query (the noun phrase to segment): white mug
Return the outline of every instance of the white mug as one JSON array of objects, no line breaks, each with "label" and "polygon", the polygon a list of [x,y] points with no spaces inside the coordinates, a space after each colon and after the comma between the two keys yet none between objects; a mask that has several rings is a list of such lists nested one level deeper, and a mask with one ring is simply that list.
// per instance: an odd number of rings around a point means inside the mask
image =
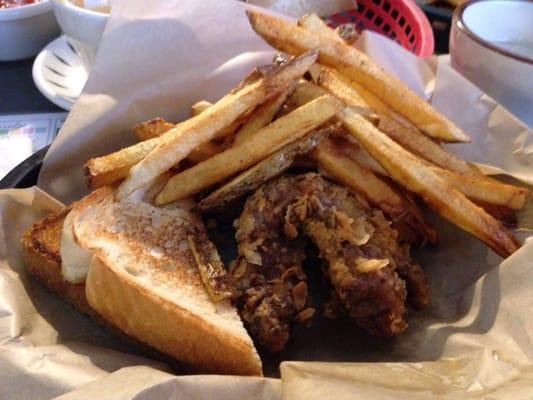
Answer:
[{"label": "white mug", "polygon": [[471,81],[531,127],[533,127],[533,0],[475,0],[463,4],[457,8],[454,14],[450,39],[450,52],[452,66]]}]

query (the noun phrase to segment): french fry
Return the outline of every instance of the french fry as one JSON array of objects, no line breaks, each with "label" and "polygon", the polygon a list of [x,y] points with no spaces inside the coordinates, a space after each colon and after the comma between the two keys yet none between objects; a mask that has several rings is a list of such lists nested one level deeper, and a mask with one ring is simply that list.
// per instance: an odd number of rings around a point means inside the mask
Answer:
[{"label": "french fry", "polygon": [[362,116],[347,106],[346,108],[336,115],[347,129],[386,170],[393,179],[402,186],[420,195],[425,202],[439,214],[461,228],[484,242],[498,254],[505,258],[518,249],[520,245],[517,239],[494,218],[469,200],[465,196],[423,164],[413,155],[376,128]]},{"label": "french fry", "polygon": [[444,116],[431,107],[426,101],[419,97],[403,83],[385,71],[371,60],[363,53],[348,45],[327,35],[315,33],[292,24],[287,21],[252,10],[248,10],[247,14],[253,29],[264,39],[275,48],[293,55],[298,55],[311,49],[316,49],[320,52],[319,61],[324,64],[335,68],[345,75],[363,85],[397,112],[404,116],[426,134],[440,140],[455,142],[468,142],[469,138],[456,126]]},{"label": "french fry", "polygon": [[332,139],[328,138],[313,150],[313,156],[317,159],[319,167],[327,173],[332,179],[362,195],[372,204],[382,210],[395,222],[404,222],[422,237],[432,243],[437,243],[437,232],[425,222],[420,211],[411,203],[407,201],[400,195],[385,181],[343,154]]},{"label": "french fry", "polygon": [[[164,133],[175,127],[175,124],[172,123],[161,117],[158,117],[141,123],[137,125],[132,129],[134,134],[141,140],[147,140],[156,137],[160,136]],[[199,114],[204,111],[213,104],[205,100],[201,100],[191,106],[191,115],[195,116]]]},{"label": "french fry", "polygon": [[461,175],[444,169],[433,167],[432,171],[462,193],[467,197],[475,202],[478,202],[504,207],[515,210],[521,210],[525,206],[527,198],[530,194],[529,190],[512,185],[502,183],[490,178],[482,177],[477,177]]},{"label": "french fry", "polygon": [[351,44],[355,43],[360,36],[355,23],[344,23],[339,25],[335,29],[335,33],[344,40],[347,44]]},{"label": "french fry", "polygon": [[[155,140],[144,144],[139,143],[110,154],[100,157],[93,158],[86,163],[84,167],[84,174],[87,185],[92,189],[111,184],[123,179],[127,176],[132,166],[138,163],[152,150],[156,147],[157,143]],[[177,126],[161,118],[156,118],[140,124],[133,128],[134,134],[140,139],[146,141],[160,136]],[[192,151],[186,158],[195,163],[200,162],[222,151],[223,146],[219,144],[211,142],[205,142]],[[240,124],[239,119],[225,129],[219,132],[215,135],[215,139],[222,138],[235,131]]]},{"label": "french fry", "polygon": [[[332,68],[318,64],[314,64],[310,69],[310,74],[314,83],[332,94],[350,106],[360,108],[367,111],[369,113],[375,113],[376,108],[367,103],[359,94],[357,91],[348,85],[345,78]],[[382,106],[388,107],[383,104]]]},{"label": "french fry", "polygon": [[[201,161],[221,151],[224,146],[222,145],[218,146],[215,144],[208,142],[199,146],[188,158],[195,162]],[[214,139],[224,139],[223,142],[229,142],[232,136],[249,117],[248,112],[224,129],[217,133]],[[206,100],[200,100],[191,106],[191,114],[193,117],[198,115],[212,106],[213,104]],[[244,87],[244,83],[250,83],[258,79],[259,74],[261,73],[259,69],[254,69],[252,73],[247,76],[239,85],[239,87]]]},{"label": "french fry", "polygon": [[250,118],[236,133],[233,144],[236,145],[242,143],[262,128],[270,123],[279,111],[285,102],[288,96],[292,91],[292,86],[289,89],[283,92],[276,98],[258,107]]},{"label": "french fry", "polygon": [[[425,163],[435,173],[473,201],[480,204],[497,206],[500,208],[487,208],[493,211],[498,211],[500,215],[508,215],[509,213],[503,214],[501,207],[520,209],[524,206],[528,191],[515,186],[502,184],[472,171],[469,177],[440,168]],[[337,146],[347,157],[352,159],[360,165],[376,174],[384,176],[388,174],[366,151],[355,144],[341,139],[331,138],[327,141],[339,140],[341,143]],[[324,93],[324,90],[308,82],[300,82],[289,99],[297,105],[303,104]],[[365,110],[366,103],[356,94],[352,97],[350,88],[342,85],[334,86],[327,86],[334,89],[329,91],[338,98],[349,104],[354,104]],[[460,166],[463,161],[452,155],[439,147],[443,152],[443,157],[453,161],[444,164],[450,166],[454,164]],[[310,72],[314,79],[324,68],[315,64],[311,67]],[[422,142],[428,141],[437,146],[435,142],[419,134],[419,137],[423,137]],[[423,164],[425,160],[418,160]],[[367,119],[368,114],[363,113]]]},{"label": "french fry", "polygon": [[204,100],[200,100],[192,105],[191,108],[191,116],[196,116],[206,110],[213,105],[211,102]]},{"label": "french fry", "polygon": [[[533,226],[532,222],[527,220],[527,210],[516,210],[503,206],[501,206],[485,203],[481,201],[473,201],[481,207],[488,213],[497,219],[501,221],[506,225],[510,227],[517,228],[531,229]],[[526,214],[526,218],[524,218],[524,213]]]},{"label": "french fry", "polygon": [[104,156],[91,159],[83,167],[85,180],[88,186],[93,189],[112,184],[126,177],[132,167],[138,163],[151,151],[156,147],[159,142],[159,137],[143,141],[110,154]]},{"label": "french fry", "polygon": [[[457,157],[443,148],[437,143],[423,134],[407,122],[407,126],[394,119],[395,113],[368,91],[363,97],[355,87],[351,86],[349,81],[331,68],[316,64],[309,70],[314,82],[349,105],[369,110],[367,118],[373,122],[379,129],[408,150],[425,159],[437,165],[463,174],[481,176],[481,172],[473,165]],[[377,110],[378,114],[373,114],[371,109]],[[371,98],[371,105],[366,101]]]},{"label": "french fry", "polygon": [[[356,139],[349,135],[345,137],[331,136],[328,141],[338,142],[337,149],[342,150],[343,153],[363,167],[381,176],[388,176],[387,172],[368,154],[368,152],[358,144]],[[288,107],[289,109],[293,109],[311,101],[327,93],[326,91],[313,83],[308,81],[301,80],[287,101]],[[310,68],[310,72],[317,65],[315,64]]]},{"label": "french fry", "polygon": [[238,85],[229,92],[231,93],[235,93],[241,90],[252,83],[256,82],[256,81],[274,73],[277,68],[270,64],[265,65],[256,67],[241,81],[240,81]]},{"label": "french fry", "polygon": [[211,142],[205,142],[192,151],[187,157],[187,159],[195,163],[201,162],[221,152],[222,150],[222,146],[218,144]]},{"label": "french fry", "polygon": [[327,94],[327,92],[314,84],[308,81],[300,80],[291,94],[288,98],[281,113],[282,115],[287,113],[304,104],[323,95]]},{"label": "french fry", "polygon": [[[346,156],[365,168],[380,176],[387,177],[389,176],[387,172],[356,140],[350,135],[345,137],[336,137],[331,139],[338,143],[337,148]],[[350,137],[354,140],[349,140]]]},{"label": "french fry", "polygon": [[[88,186],[93,189],[114,183],[127,177],[132,167],[142,161],[150,152],[156,148],[160,140],[156,138],[144,142],[136,144],[104,156],[91,159],[84,166],[84,175]],[[275,71],[270,68],[256,68],[230,93],[238,93],[239,89],[244,89],[248,85],[261,79],[270,71],[273,75]],[[215,154],[221,150],[210,145],[205,142],[187,156],[193,161],[198,162]],[[215,134],[215,138],[222,138],[235,131],[242,122],[243,117],[239,118],[231,124]],[[155,129],[149,130],[146,126],[141,128],[142,132],[141,135],[148,136],[155,133]],[[167,123],[162,123],[162,120],[155,123],[160,132],[163,127],[168,127]],[[302,66],[297,66],[295,72],[298,73],[298,69]],[[206,101],[203,106],[208,106]]]},{"label": "french fry", "polygon": [[310,13],[302,16],[297,20],[297,25],[303,28],[312,32],[319,33],[327,37],[332,40],[335,40],[341,42],[345,41],[332,29],[315,13]]},{"label": "french fry", "polygon": [[400,216],[404,211],[403,201],[389,185],[370,171],[350,159],[339,150],[332,139],[325,139],[313,152],[313,156],[317,159],[319,167],[321,168],[329,175],[340,183],[359,193],[374,205],[380,208],[388,214],[392,216]]},{"label": "french fry", "polygon": [[386,116],[378,116],[374,122],[380,130],[411,152],[436,165],[441,167],[461,174],[473,176],[483,176],[480,170],[474,165],[466,161],[461,159],[444,149],[441,145],[421,134],[418,130],[409,128],[390,117]]},{"label": "french fry", "polygon": [[[344,137],[333,136],[328,139],[331,141],[339,141],[337,148],[342,150],[343,153],[363,167],[381,176],[388,176],[387,172],[368,154],[368,152],[358,144],[356,139],[349,135]],[[301,80],[287,101],[288,107],[289,109],[293,109],[311,101],[327,93],[326,91],[313,83],[308,81]],[[310,68],[310,72],[317,65],[315,64]]]},{"label": "french fry", "polygon": [[313,13],[310,13],[298,18],[297,25],[310,31],[325,35],[334,40],[337,40],[351,44],[356,41],[359,36],[354,23],[350,23],[342,24],[338,26],[334,30],[327,25],[319,16]]},{"label": "french fry", "polygon": [[[171,129],[172,129],[176,126],[162,118],[156,118],[142,123],[133,128],[134,133],[140,140],[146,140],[160,136]],[[191,152],[191,153],[187,158],[196,163],[197,163],[206,159],[221,151],[221,146],[211,142],[206,142]],[[202,103],[203,101],[196,103],[197,104]],[[118,179],[124,178],[122,177]]]},{"label": "french fry", "polygon": [[133,133],[141,140],[147,140],[152,138],[157,137],[171,129],[176,125],[169,122],[162,118],[155,118],[137,125],[133,129]]},{"label": "french fry", "polygon": [[223,152],[174,176],[156,198],[156,205],[165,204],[196,193],[239,172],[264,159],[283,147],[303,137],[306,133],[329,120],[343,107],[342,103],[330,96],[326,95],[306,104],[290,113],[276,120],[262,129],[246,141]]},{"label": "french fry", "polygon": [[159,176],[181,161],[193,150],[200,145],[213,139],[216,134],[239,119],[243,114],[287,89],[293,82],[297,82],[315,61],[317,57],[317,51],[312,51],[294,59],[268,76],[261,78],[238,90],[232,91],[204,112],[180,124],[157,139],[157,146],[139,163],[130,170],[128,176],[119,188],[116,195],[118,199],[122,199],[137,189],[148,186]]},{"label": "french fry", "polygon": [[[504,209],[517,211],[522,210],[525,206],[528,198],[532,193],[527,189],[509,184],[505,184],[493,179],[483,176],[468,176],[433,166],[427,166],[431,171],[463,194],[468,198],[478,204],[491,211],[490,214],[494,212],[509,214],[509,212]],[[347,141],[342,138],[329,139],[342,142],[336,146],[349,158],[373,172],[381,176],[388,176],[389,174],[363,149],[359,148],[356,144]]]},{"label": "french fry", "polygon": [[[310,71],[313,81],[321,86],[332,85],[341,86],[337,88],[339,95],[345,96],[345,99],[350,99],[359,103],[358,107],[366,107],[380,114],[387,115],[399,120],[402,124],[409,123],[407,120],[393,110],[384,102],[375,95],[354,80],[341,74],[334,69],[320,64],[315,64]],[[351,86],[351,92],[343,92],[347,89],[341,87],[347,85]],[[340,80],[344,85],[337,83],[336,80]],[[317,81],[321,80],[322,85]]]},{"label": "french fry", "polygon": [[265,182],[280,174],[287,169],[292,166],[296,157],[309,153],[319,143],[332,132],[339,129],[340,123],[322,128],[315,129],[299,140],[284,147],[272,155],[243,172],[226,184],[216,190],[203,199],[198,205],[198,209],[205,212],[214,209],[225,207],[240,197],[256,189]]}]

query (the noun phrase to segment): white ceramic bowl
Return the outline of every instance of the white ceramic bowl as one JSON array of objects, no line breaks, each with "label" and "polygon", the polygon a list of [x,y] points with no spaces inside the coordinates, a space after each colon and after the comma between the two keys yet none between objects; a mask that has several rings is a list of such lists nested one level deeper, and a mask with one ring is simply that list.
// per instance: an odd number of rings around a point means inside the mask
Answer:
[{"label": "white ceramic bowl", "polygon": [[52,5],[50,0],[43,0],[38,3],[0,10],[0,61],[13,61],[28,58],[35,55],[49,42],[59,35],[60,32],[52,10]]},{"label": "white ceramic bowl", "polygon": [[65,0],[52,0],[53,5],[53,9],[60,27],[64,34],[69,37],[70,41],[78,51],[89,67],[93,60],[108,18],[108,14],[95,11],[77,6]]},{"label": "white ceramic bowl", "polygon": [[457,8],[454,14],[450,39],[450,50],[452,66],[492,97],[533,128],[533,0],[475,0],[463,4]]}]

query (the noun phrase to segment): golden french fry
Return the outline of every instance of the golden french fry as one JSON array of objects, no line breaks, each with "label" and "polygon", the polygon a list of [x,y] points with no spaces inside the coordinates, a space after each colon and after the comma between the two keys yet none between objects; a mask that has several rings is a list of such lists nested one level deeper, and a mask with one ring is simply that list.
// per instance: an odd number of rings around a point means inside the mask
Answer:
[{"label": "golden french fry", "polygon": [[[338,142],[337,147],[343,154],[365,168],[380,176],[388,177],[388,173],[351,135],[344,137],[345,136],[332,138],[336,142]],[[351,137],[354,140],[347,140]]]},{"label": "golden french fry", "polygon": [[319,128],[311,132],[299,140],[284,147],[272,155],[240,174],[229,182],[213,192],[198,204],[198,210],[205,211],[224,207],[246,194],[258,188],[261,184],[278,175],[293,165],[295,158],[308,153],[320,142],[333,131],[339,129],[340,124],[336,124],[323,128]]},{"label": "golden french fry", "polygon": [[[195,163],[200,162],[222,151],[225,146],[226,141],[230,141],[231,137],[241,125],[243,120],[247,119],[248,115],[246,114],[216,134],[214,139],[222,139],[222,143],[207,142],[202,144],[193,151],[191,153],[187,158]],[[191,106],[191,114],[193,117],[198,115],[213,105],[211,102],[202,99]],[[256,69],[242,82],[250,82],[250,76],[254,76],[258,74]]]},{"label": "golden french fry", "polygon": [[[352,101],[358,101],[361,108],[365,106],[380,114],[387,115],[399,120],[402,123],[408,123],[408,121],[396,112],[384,102],[360,84],[346,76],[341,74],[336,70],[321,64],[315,64],[310,72],[314,81],[323,80],[324,87],[327,84],[341,86],[336,90],[340,92],[338,94],[346,96],[346,99],[352,98]],[[344,89],[341,91],[342,86],[348,85],[352,87],[353,91],[344,94]],[[340,85],[334,81],[339,80],[345,85]],[[332,82],[328,82],[328,80],[333,80]]]},{"label": "golden french fry", "polygon": [[198,115],[213,105],[211,102],[204,100],[200,100],[192,105],[191,108],[191,116],[193,117]]},{"label": "golden french fry", "polygon": [[444,116],[431,107],[425,100],[419,97],[403,83],[385,71],[361,52],[343,42],[331,38],[327,35],[315,33],[292,24],[288,21],[248,9],[247,14],[253,29],[270,44],[277,49],[293,55],[297,55],[314,48],[320,51],[319,59],[321,63],[334,67],[342,73],[355,80],[375,94],[397,112],[404,116],[425,133],[441,140],[456,142],[466,142],[470,139],[456,126]]},{"label": "golden french fry", "polygon": [[[337,148],[342,150],[343,153],[363,167],[382,176],[388,176],[387,172],[362,148],[357,144],[357,140],[350,135],[343,137],[330,137],[330,141],[339,141]],[[312,82],[301,80],[287,101],[288,107],[289,109],[293,109],[327,93],[325,90],[314,84]],[[315,64],[310,68],[310,72],[314,69],[317,64]],[[344,133],[342,130],[340,133]]]},{"label": "golden french fry", "polygon": [[138,163],[151,151],[156,147],[159,141],[158,137],[143,141],[102,157],[97,157],[89,160],[84,166],[84,174],[87,185],[93,189],[112,184],[126,177],[132,166]]},{"label": "golden french fry", "polygon": [[357,41],[359,37],[359,32],[355,23],[345,23],[338,25],[335,29],[335,33],[345,41],[346,43],[351,45]]},{"label": "golden french fry", "polygon": [[[133,130],[136,136],[145,141],[128,147],[107,155],[91,159],[84,166],[84,173],[86,182],[89,187],[93,189],[114,183],[125,178],[128,174],[132,166],[140,162],[149,152],[155,148],[157,144],[157,140],[149,141],[160,136],[176,126],[161,118],[157,118],[137,125]],[[222,145],[211,142],[207,142],[202,144],[192,151],[187,157],[191,162],[198,163],[222,151]],[[227,128],[218,133],[215,138],[223,137],[229,131],[234,132],[238,125],[234,123]]]},{"label": "golden french fry", "polygon": [[343,77],[340,73],[329,67],[318,64],[314,64],[310,69],[310,74],[314,83],[332,94],[350,106],[364,109],[371,113],[375,113],[375,108],[371,107],[371,105],[366,102],[364,98],[360,96],[358,92],[347,84],[347,78]]},{"label": "golden french fry", "polygon": [[488,213],[508,226],[509,226],[527,229],[531,229],[532,226],[531,221],[527,222],[527,216],[524,218],[524,211],[528,215],[526,210],[515,210],[504,206],[500,206],[492,204],[485,203],[481,201],[473,201],[481,207]]},{"label": "golden french fry", "polygon": [[267,76],[272,74],[276,69],[273,65],[269,64],[265,65],[256,67],[242,80],[239,83],[236,87],[232,89],[230,93],[235,93],[241,90],[252,83]]},{"label": "golden french fry", "polygon": [[433,167],[432,171],[462,193],[471,200],[499,206],[503,206],[515,210],[521,210],[526,203],[527,198],[530,194],[529,190],[512,185],[502,183],[490,178],[469,176],[461,175],[444,169]]},{"label": "golden french fry", "polygon": [[138,164],[131,169],[126,179],[119,188],[116,195],[118,199],[124,198],[137,189],[148,186],[159,176],[181,161],[193,150],[200,145],[213,139],[216,134],[239,119],[242,115],[256,106],[272,98],[288,88],[293,82],[297,82],[315,61],[317,57],[317,51],[312,51],[294,59],[271,74],[253,82],[239,90],[231,92],[201,114],[182,123],[159,138],[157,146]]},{"label": "golden french fry", "polygon": [[152,138],[157,137],[171,129],[176,125],[169,122],[162,118],[155,118],[137,125],[133,129],[133,133],[141,140],[147,140]]},{"label": "golden french fry", "polygon": [[327,94],[327,92],[319,87],[308,81],[300,80],[291,94],[288,98],[285,104],[281,113],[282,115],[287,113],[304,104],[323,95]]},{"label": "golden french fry", "polygon": [[[330,137],[329,141],[340,141],[336,147],[353,160],[363,167],[379,175],[386,176],[388,175],[386,171],[362,148],[357,144],[357,140],[350,135],[344,137],[344,134],[343,137]],[[327,93],[325,90],[314,84],[312,82],[301,80],[287,101],[288,107],[289,109],[293,109],[311,101]],[[310,73],[313,69],[317,64],[314,64],[310,69]],[[342,130],[340,133],[344,133]]]},{"label": "golden french fry", "polygon": [[[165,133],[176,126],[162,118],[156,118],[142,123],[133,128],[134,133],[140,140],[146,140],[161,136],[161,135]],[[221,147],[216,144],[210,142],[206,142],[193,151],[187,158],[196,163],[204,160],[221,151]],[[127,174],[129,170],[125,172],[126,175],[120,177],[117,179],[123,179]],[[195,104],[202,103],[199,102]]]},{"label": "golden french fry", "polygon": [[[423,134],[413,126],[409,124],[405,125],[394,118],[395,113],[368,91],[363,96],[347,79],[331,68],[315,64],[310,70],[311,76],[317,84],[349,105],[369,110],[367,118],[373,122],[379,129],[408,150],[436,165],[464,174],[482,176],[481,172],[474,166],[447,151],[434,141]],[[371,109],[375,110],[379,113],[372,115]],[[366,101],[371,98],[371,104]]]},{"label": "golden french fry", "polygon": [[356,111],[347,107],[336,115],[347,129],[386,170],[393,179],[402,186],[420,195],[424,201],[438,213],[456,225],[484,242],[502,257],[507,257],[519,248],[520,244],[517,239],[494,218],[469,200],[461,193],[446,181],[438,176],[435,172],[423,164],[413,155],[376,128]]},{"label": "golden french fry", "polygon": [[343,39],[321,19],[316,13],[310,13],[300,17],[297,21],[298,26],[303,28],[312,32],[319,33],[333,40],[343,42]]},{"label": "golden french fry", "polygon": [[187,159],[195,163],[198,163],[203,161],[222,151],[222,146],[218,144],[211,142],[205,142],[192,151],[187,157]]},{"label": "golden french fry", "polygon": [[223,152],[174,176],[156,198],[156,204],[162,205],[195,193],[227,178],[269,156],[283,147],[299,139],[311,130],[324,123],[342,109],[342,103],[330,96],[326,95],[306,104],[290,113],[276,120],[262,129],[246,141]]},{"label": "golden french fry", "polygon": [[328,26],[319,16],[313,13],[310,13],[298,18],[297,25],[310,31],[322,34],[327,36],[333,40],[339,40],[351,44],[356,41],[359,35],[356,28],[355,24],[351,23],[342,24],[333,29]]},{"label": "golden french fry", "polygon": [[233,145],[242,143],[262,128],[270,123],[279,111],[285,102],[288,96],[292,91],[292,86],[289,89],[283,92],[276,98],[258,107],[258,109],[254,111],[252,116],[248,120],[237,132],[234,139]]},{"label": "golden french fry", "polygon": [[399,216],[404,212],[403,201],[389,185],[370,171],[350,159],[340,151],[332,139],[325,139],[313,152],[313,156],[317,159],[319,167],[322,169],[335,180],[362,195],[371,203],[380,208],[388,214],[392,216]]},{"label": "golden french fry", "polygon": [[[441,162],[450,168],[464,172],[470,172],[469,176],[439,168],[426,163],[422,159],[417,159],[432,171],[466,196],[496,216],[505,216],[505,220],[510,221],[509,213],[505,208],[519,210],[523,208],[529,192],[525,189],[510,185],[505,185],[499,182],[483,176],[473,167],[439,147],[442,151],[441,155],[437,156]],[[352,142],[337,138],[330,138],[329,141],[341,141],[336,147],[345,155],[373,173],[384,176],[389,174],[368,153],[365,149]],[[291,97],[298,104],[302,104],[323,93],[323,89],[317,88],[311,83],[301,83],[297,87]],[[329,81],[327,87],[331,93],[348,104],[355,104],[361,109],[365,108],[364,100],[356,95],[351,97],[351,88],[341,85],[331,86]],[[310,70],[311,74],[315,80],[325,67],[314,64]],[[427,148],[432,149],[431,144],[438,146],[435,142],[419,134],[422,139],[420,146],[424,146],[425,141],[431,142]],[[466,164],[466,168],[461,167],[462,163]],[[369,119],[369,114],[362,113]],[[401,144],[402,140],[397,140]]]},{"label": "golden french fry", "polygon": [[[207,142],[201,145],[194,151],[187,158],[195,162],[201,161],[221,151],[223,146],[218,146],[215,144]],[[235,133],[235,132],[246,118],[247,118],[246,114],[227,127],[216,134],[215,139],[226,139]],[[191,116],[193,117],[198,115],[212,106],[213,104],[206,100],[200,100],[191,106]],[[244,87],[243,82],[249,83],[252,81],[257,79],[258,69],[253,69],[255,70],[240,83],[240,87]],[[255,78],[253,80],[249,77]]]},{"label": "golden french fry", "polygon": [[407,201],[386,182],[345,155],[333,139],[329,138],[318,145],[313,152],[321,169],[334,180],[346,186],[365,197],[370,203],[384,211],[394,222],[404,222],[418,233],[422,237],[432,243],[437,243],[437,232],[425,222],[420,211],[415,205]]},{"label": "golden french fry", "polygon": [[441,167],[461,174],[473,176],[483,176],[480,170],[474,165],[459,158],[446,150],[439,144],[422,134],[418,130],[407,127],[391,117],[385,116],[378,116],[375,123],[379,129],[405,148],[413,153],[434,164]]},{"label": "golden french fry", "polygon": [[[433,166],[428,166],[433,172],[467,197],[475,203],[479,205],[490,214],[499,219],[511,224],[517,223],[517,212],[522,210],[526,207],[527,201],[531,196],[531,192],[527,189],[512,185],[502,183],[496,180],[483,176],[468,176]],[[359,148],[357,144],[347,141],[343,138],[332,138],[332,140],[342,142],[336,147],[349,158],[368,169],[379,176],[387,176],[389,175],[368,153],[364,148]]]},{"label": "golden french fry", "polygon": [[[84,166],[84,173],[86,181],[89,187],[93,189],[103,186],[112,184],[127,177],[132,167],[142,161],[152,150],[156,148],[160,140],[156,137],[148,139],[148,135],[163,134],[162,130],[169,127],[169,123],[161,119],[155,123],[156,127],[142,126],[138,135],[144,142],[136,144],[107,155],[89,160]],[[192,151],[188,156],[193,162],[199,162],[221,151],[221,145],[212,144],[208,142],[205,142]],[[270,67],[265,68],[256,68],[230,93],[236,93],[250,84],[264,78],[266,74],[276,72]],[[247,115],[245,114],[226,127],[215,134],[215,138],[219,139],[224,138],[235,131],[240,126]],[[172,129],[176,128],[173,124]]]},{"label": "golden french fry", "polygon": [[[528,189],[508,184],[503,183],[485,176],[468,176],[433,166],[428,166],[433,172],[463,194],[468,198],[478,204],[482,204],[484,208],[489,205],[506,208],[512,210],[521,210],[525,207],[528,196],[532,195]],[[365,149],[359,148],[356,144],[347,141],[342,138],[334,138],[333,140],[342,142],[336,147],[348,157],[376,174],[383,176],[388,176],[388,174],[368,153]],[[505,211],[500,209],[499,212]]]}]

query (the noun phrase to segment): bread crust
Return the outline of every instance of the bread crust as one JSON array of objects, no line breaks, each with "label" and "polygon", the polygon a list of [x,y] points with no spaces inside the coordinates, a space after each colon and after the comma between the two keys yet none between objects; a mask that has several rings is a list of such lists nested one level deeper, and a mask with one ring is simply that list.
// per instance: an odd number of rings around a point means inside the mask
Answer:
[{"label": "bread crust", "polygon": [[105,319],[129,335],[149,344],[157,349],[178,359],[196,365],[203,371],[239,375],[262,375],[260,360],[251,345],[219,328],[215,325],[191,313],[187,310],[154,294],[130,278],[128,274],[115,267],[101,254],[93,258],[86,283],[86,292],[89,303]]},{"label": "bread crust", "polygon": [[94,311],[89,305],[86,298],[84,284],[74,284],[64,280],[61,271],[61,263],[60,248],[61,232],[66,215],[71,211],[71,207],[66,207],[60,211],[52,214],[39,221],[25,231],[21,240],[23,260],[29,273],[50,290],[56,293],[69,303],[76,309],[81,312],[95,317]]}]

